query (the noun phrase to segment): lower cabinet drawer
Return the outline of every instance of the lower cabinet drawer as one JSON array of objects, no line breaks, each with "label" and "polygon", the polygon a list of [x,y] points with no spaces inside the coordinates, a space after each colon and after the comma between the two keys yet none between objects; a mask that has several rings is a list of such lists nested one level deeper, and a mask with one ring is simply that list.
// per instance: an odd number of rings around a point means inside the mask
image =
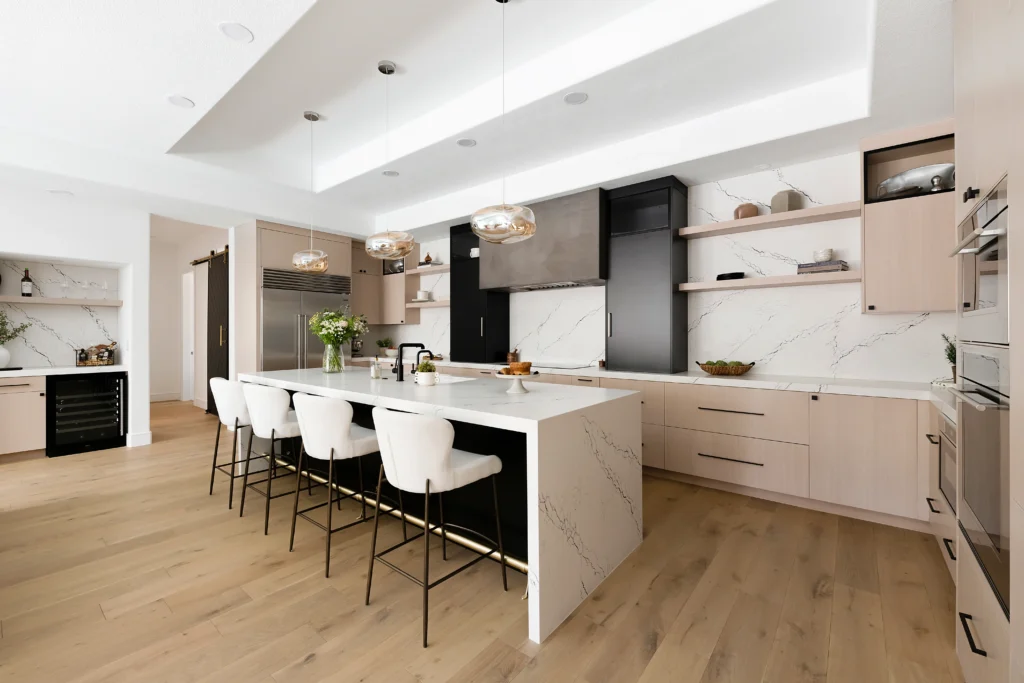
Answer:
[{"label": "lower cabinet drawer", "polygon": [[599,380],[596,378],[588,377],[584,377],[572,376],[571,379],[571,384],[582,386],[597,387],[599,386]]},{"label": "lower cabinet drawer", "polygon": [[1005,683],[1009,680],[1010,662],[1010,632],[1009,623],[982,570],[962,533],[958,530],[958,546],[961,551],[958,562],[956,633],[956,649],[966,683]]},{"label": "lower cabinet drawer", "polygon": [[43,375],[33,377],[14,377],[0,378],[0,394],[37,392],[45,392],[46,388],[46,379]]},{"label": "lower cabinet drawer", "polygon": [[930,528],[939,545],[940,553],[948,568],[955,584],[957,577],[956,561],[959,555],[957,547],[957,536],[958,528],[956,519],[950,507],[940,492],[937,498],[931,498],[927,501],[930,510],[934,510],[938,512],[930,512]]},{"label": "lower cabinet drawer", "polygon": [[665,469],[692,475],[780,493],[803,497],[809,496],[809,459],[808,446],[700,431],[666,427]]},{"label": "lower cabinet drawer", "polygon": [[948,536],[936,533],[935,537],[939,547],[940,553],[951,575],[954,585],[957,580],[957,560],[960,552],[957,547],[956,534]]},{"label": "lower cabinet drawer", "polygon": [[528,378],[528,382],[555,384],[567,385],[571,383],[571,377],[566,375],[561,375],[545,373],[543,374],[537,374],[533,375]]},{"label": "lower cabinet drawer", "polygon": [[809,444],[809,393],[787,391],[738,388],[691,384],[668,384],[665,388],[665,426],[700,430],[745,437],[800,444]]},{"label": "lower cabinet drawer", "polygon": [[665,427],[660,425],[642,424],[642,465],[665,470]]},{"label": "lower cabinet drawer", "polygon": [[15,453],[34,450],[40,450],[46,448],[46,398],[44,393],[39,391],[11,393],[0,394],[0,454]]}]

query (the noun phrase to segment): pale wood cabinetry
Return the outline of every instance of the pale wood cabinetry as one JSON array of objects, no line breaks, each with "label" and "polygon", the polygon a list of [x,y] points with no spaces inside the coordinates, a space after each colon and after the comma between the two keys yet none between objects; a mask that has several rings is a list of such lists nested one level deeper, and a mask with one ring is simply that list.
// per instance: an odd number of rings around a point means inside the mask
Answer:
[{"label": "pale wood cabinetry", "polygon": [[666,469],[666,428],[660,425],[642,424],[642,462],[644,466]]},{"label": "pale wood cabinetry", "polygon": [[[300,229],[278,224],[266,224],[261,222],[259,233],[259,257],[260,267],[281,270],[292,270],[292,257],[295,252],[310,249],[310,234]],[[352,239],[343,236],[314,231],[312,243],[314,248],[323,250],[328,256],[328,273],[332,275],[347,276],[352,275]]]},{"label": "pale wood cabinetry", "polygon": [[45,449],[46,444],[46,412],[45,377],[28,377],[14,378],[0,378],[0,455],[28,451]]},{"label": "pale wood cabinetry", "polygon": [[381,324],[382,320],[382,276],[356,272],[352,276],[352,291],[350,299],[350,305],[352,313],[362,315],[366,318],[367,323],[372,325]]},{"label": "pale wood cabinetry", "polygon": [[800,392],[737,388],[690,384],[666,384],[665,389],[665,424],[668,426],[776,441],[804,444],[808,444],[808,394]]},{"label": "pale wood cabinetry", "polygon": [[665,398],[666,384],[662,382],[612,379],[613,378],[600,378],[600,386],[604,388],[641,392],[642,416],[642,423],[652,425],[665,425]]},{"label": "pale wood cabinetry", "polygon": [[950,311],[955,310],[956,294],[956,261],[948,255],[955,246],[954,217],[955,192],[869,204],[865,205],[863,223],[863,273],[864,305],[867,311],[877,313]]},{"label": "pale wood cabinetry", "polygon": [[338,235],[328,235],[324,233],[316,232],[313,239],[313,248],[323,250],[328,256],[328,273],[332,275],[347,276],[352,276],[352,239]]},{"label": "pale wood cabinetry", "polygon": [[919,518],[918,496],[917,403],[911,400],[820,394],[814,394],[810,403],[810,496],[818,500],[910,518]]},{"label": "pale wood cabinetry", "polygon": [[420,309],[407,309],[406,304],[415,293],[407,291],[411,280],[403,273],[382,276],[381,299],[381,324],[418,324],[420,320]]},{"label": "pale wood cabinetry", "polygon": [[358,274],[364,274],[381,276],[383,273],[383,268],[382,261],[373,257],[366,253],[365,246],[365,242],[353,241],[351,253],[352,267],[353,275]]},{"label": "pale wood cabinetry", "polygon": [[[1004,683],[1009,680],[1010,664],[1010,644],[1009,623],[979,564],[974,557],[963,534],[957,529],[957,535],[959,552],[957,594],[956,648],[966,683]],[[965,629],[969,629],[976,648],[985,652],[984,656],[973,652]]]},{"label": "pale wood cabinetry", "polygon": [[309,237],[297,234],[264,228],[259,231],[260,264],[262,268],[281,270],[292,270],[292,257],[295,252],[309,248]]}]

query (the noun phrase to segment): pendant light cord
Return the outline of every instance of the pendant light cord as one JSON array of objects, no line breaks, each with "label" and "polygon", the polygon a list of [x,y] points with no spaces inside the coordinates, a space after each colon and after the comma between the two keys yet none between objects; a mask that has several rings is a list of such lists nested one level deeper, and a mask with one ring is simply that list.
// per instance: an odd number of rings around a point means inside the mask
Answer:
[{"label": "pendant light cord", "polygon": [[313,251],[313,215],[315,208],[314,169],[314,161],[313,152],[314,146],[313,135],[314,137],[313,127],[314,121],[310,118],[309,123],[310,149],[310,189],[311,193],[310,204],[310,251]]},{"label": "pendant light cord", "polygon": [[[505,125],[506,93],[506,73],[505,14],[506,3],[501,3],[501,63],[502,67],[501,96],[501,105],[502,109],[501,120],[501,128],[502,144],[506,151],[506,159],[508,146]],[[502,177],[502,183],[501,203],[504,207],[506,203],[506,190],[507,168]]]},{"label": "pendant light cord", "polygon": [[[385,137],[385,167],[386,169],[390,161],[390,118],[389,95],[389,84],[390,74],[385,73],[385,126],[386,130]],[[390,221],[386,213],[385,215],[385,229],[386,233],[390,238]]]}]

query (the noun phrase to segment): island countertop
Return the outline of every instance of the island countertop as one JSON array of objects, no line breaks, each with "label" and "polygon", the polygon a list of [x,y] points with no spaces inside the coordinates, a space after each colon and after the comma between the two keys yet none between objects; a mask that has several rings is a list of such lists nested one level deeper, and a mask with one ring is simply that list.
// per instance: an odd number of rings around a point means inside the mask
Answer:
[{"label": "island countertop", "polygon": [[313,389],[315,393],[371,405],[432,415],[448,419],[517,431],[524,431],[544,421],[635,394],[631,391],[533,383],[526,394],[506,394],[510,380],[491,378],[462,378],[442,377],[442,383],[430,387],[417,385],[410,375],[401,383],[390,377],[386,379],[370,379],[369,369],[354,367],[340,373],[328,374],[319,369],[288,370],[241,374],[238,380],[302,392]]}]

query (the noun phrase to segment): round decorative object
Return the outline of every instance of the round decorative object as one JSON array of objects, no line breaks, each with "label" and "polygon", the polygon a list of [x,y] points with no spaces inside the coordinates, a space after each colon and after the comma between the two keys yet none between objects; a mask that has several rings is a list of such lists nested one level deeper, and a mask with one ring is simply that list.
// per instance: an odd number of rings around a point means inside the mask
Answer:
[{"label": "round decorative object", "polygon": [[320,250],[311,249],[297,252],[293,254],[292,263],[293,268],[301,272],[313,274],[321,274],[327,271],[328,267],[328,256],[324,251]]},{"label": "round decorative object", "polygon": [[698,362],[697,364],[702,370],[710,375],[725,376],[736,376],[743,375],[754,367],[754,362],[744,365],[727,365],[703,364]]},{"label": "round decorative object", "polygon": [[499,379],[510,380],[511,384],[509,388],[505,393],[510,394],[524,394],[529,392],[522,383],[524,377],[529,377],[529,375],[505,375],[495,372],[494,376]]},{"label": "round decorative object", "polygon": [[396,358],[398,355],[398,349],[394,348],[389,348],[384,351],[387,358]]},{"label": "round decorative object", "polygon": [[396,260],[408,256],[413,250],[415,246],[415,238],[407,232],[388,232],[374,234],[366,240],[365,247],[367,254],[377,259]]},{"label": "round decorative object", "polygon": [[742,219],[756,217],[759,213],[758,206],[750,202],[738,205],[734,211],[734,219]]},{"label": "round decorative object", "polygon": [[488,242],[496,244],[511,244],[523,241],[533,236],[536,231],[536,225],[534,213],[530,208],[520,206],[503,204],[489,207],[476,211],[471,218],[471,230],[479,237]]},{"label": "round decorative object", "polygon": [[815,251],[813,255],[814,261],[818,263],[824,263],[832,260],[833,256],[833,250],[829,248],[819,250]]},{"label": "round decorative object", "polygon": [[437,382],[437,372],[416,372],[416,383],[421,386],[434,386]]}]

